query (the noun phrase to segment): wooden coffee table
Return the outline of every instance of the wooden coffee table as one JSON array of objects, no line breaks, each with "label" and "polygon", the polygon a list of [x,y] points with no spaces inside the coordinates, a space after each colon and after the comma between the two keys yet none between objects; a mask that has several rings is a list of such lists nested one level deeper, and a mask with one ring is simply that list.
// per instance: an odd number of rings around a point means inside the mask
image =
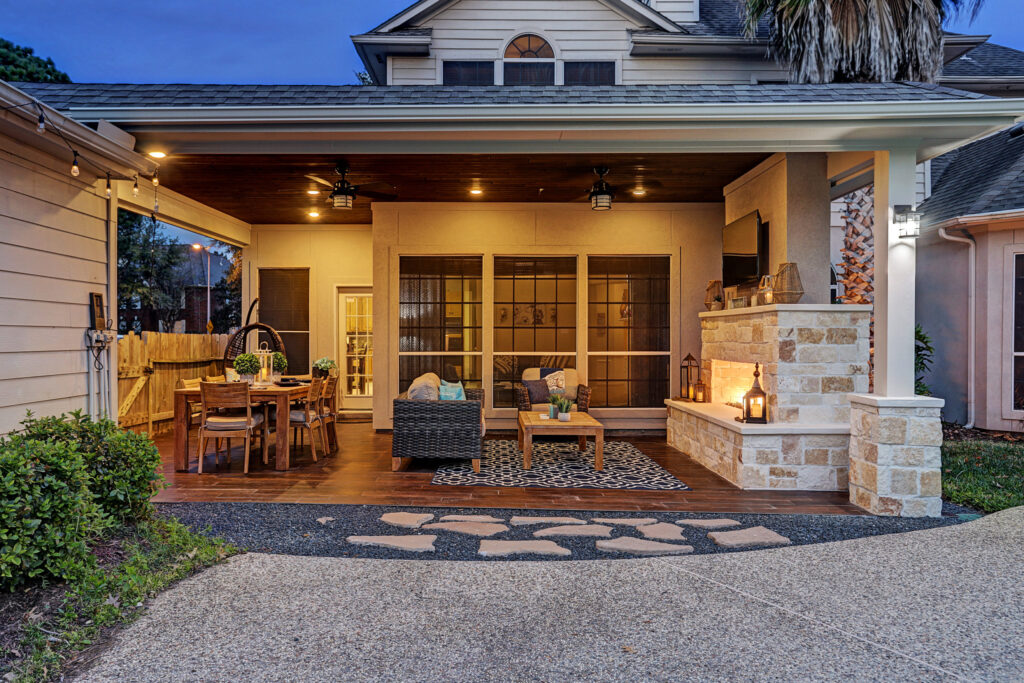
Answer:
[{"label": "wooden coffee table", "polygon": [[532,468],[532,444],[534,436],[553,435],[563,436],[574,435],[578,436],[580,450],[585,452],[587,436],[593,436],[595,440],[595,471],[603,471],[603,453],[604,427],[600,422],[586,413],[572,412],[569,422],[562,422],[555,419],[541,419],[541,413],[522,411],[518,413],[518,430],[519,448],[523,453],[523,467],[528,470]]}]

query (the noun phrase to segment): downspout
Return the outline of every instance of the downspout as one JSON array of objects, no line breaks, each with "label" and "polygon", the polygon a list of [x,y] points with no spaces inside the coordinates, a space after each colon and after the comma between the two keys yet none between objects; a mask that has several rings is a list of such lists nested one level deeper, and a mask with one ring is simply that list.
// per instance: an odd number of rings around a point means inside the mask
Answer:
[{"label": "downspout", "polygon": [[975,419],[975,354],[976,332],[976,241],[966,229],[961,230],[965,236],[955,236],[948,233],[945,228],[939,228],[938,233],[944,240],[967,244],[969,257],[968,274],[968,359],[967,423],[963,426],[966,430],[974,427]]}]

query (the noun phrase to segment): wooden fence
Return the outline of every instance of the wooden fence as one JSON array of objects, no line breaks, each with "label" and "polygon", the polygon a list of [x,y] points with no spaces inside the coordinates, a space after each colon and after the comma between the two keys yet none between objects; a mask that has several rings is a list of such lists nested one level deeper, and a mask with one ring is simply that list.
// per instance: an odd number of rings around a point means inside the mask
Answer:
[{"label": "wooden fence", "polygon": [[173,392],[181,379],[191,379],[224,374],[223,354],[231,335],[176,334],[152,332],[143,332],[140,337],[132,332],[118,340],[118,389],[119,403],[118,420],[121,427],[140,431],[145,430],[152,436],[173,428]]}]

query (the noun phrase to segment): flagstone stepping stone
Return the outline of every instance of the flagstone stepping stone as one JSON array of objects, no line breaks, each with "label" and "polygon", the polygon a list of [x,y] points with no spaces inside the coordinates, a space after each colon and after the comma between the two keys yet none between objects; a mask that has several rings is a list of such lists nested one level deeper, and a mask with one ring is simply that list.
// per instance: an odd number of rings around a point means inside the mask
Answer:
[{"label": "flagstone stepping stone", "polygon": [[587,521],[572,517],[555,516],[541,517],[517,516],[513,516],[509,522],[514,526],[520,526],[536,524],[559,524],[566,525],[570,524],[583,525],[587,523]]},{"label": "flagstone stepping stone", "polygon": [[394,526],[413,529],[421,527],[425,523],[433,520],[434,515],[429,513],[392,512],[383,514],[380,518],[381,521]]},{"label": "flagstone stepping stone", "polygon": [[737,526],[741,523],[731,519],[681,519],[676,521],[676,524],[685,525],[705,529],[715,529],[732,526]]},{"label": "flagstone stepping stone", "polygon": [[763,526],[759,526],[750,528],[730,531],[711,532],[707,535],[714,543],[725,548],[741,548],[757,546],[775,546],[791,544],[791,540]]},{"label": "flagstone stepping stone", "polygon": [[628,526],[639,527],[656,523],[660,520],[653,518],[601,518],[593,518],[591,521],[595,523],[604,524],[626,525]]},{"label": "flagstone stepping stone", "polygon": [[481,540],[478,555],[486,557],[502,557],[512,555],[529,554],[563,556],[571,556],[571,551],[558,545],[554,541],[542,540]]},{"label": "flagstone stepping stone", "polygon": [[490,515],[466,515],[455,514],[451,515],[446,515],[440,518],[440,522],[473,522],[496,523],[500,523],[504,521],[503,519],[496,518]]},{"label": "flagstone stepping stone", "polygon": [[572,537],[570,536],[607,537],[611,536],[612,528],[608,526],[590,524],[588,525],[566,525],[550,527],[533,532],[534,537],[559,536]]},{"label": "flagstone stepping stone", "polygon": [[434,552],[435,548],[433,544],[437,537],[436,535],[382,535],[378,536],[351,536],[347,538],[347,542],[358,545],[372,546],[416,552]]},{"label": "flagstone stepping stone", "polygon": [[490,536],[503,532],[508,531],[509,527],[503,524],[463,521],[461,522],[442,522],[427,524],[420,528],[424,529],[437,530],[443,530],[483,537]]},{"label": "flagstone stepping stone", "polygon": [[639,527],[638,530],[645,538],[663,541],[685,541],[686,539],[682,534],[682,530],[678,525],[663,522]]},{"label": "flagstone stepping stone", "polygon": [[607,552],[614,552],[641,555],[654,555],[685,554],[693,552],[693,546],[668,543],[631,537],[621,537],[613,539],[596,541],[597,549]]}]

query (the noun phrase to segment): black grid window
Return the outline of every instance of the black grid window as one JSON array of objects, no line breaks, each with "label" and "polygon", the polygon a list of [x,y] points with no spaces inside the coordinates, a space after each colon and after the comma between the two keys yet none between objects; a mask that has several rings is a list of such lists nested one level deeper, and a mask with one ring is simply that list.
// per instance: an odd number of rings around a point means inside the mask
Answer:
[{"label": "black grid window", "polygon": [[494,85],[495,77],[494,61],[443,61],[443,85],[481,86]]},{"label": "black grid window", "polygon": [[511,86],[535,86],[554,85],[554,62],[542,62],[525,61],[521,62],[504,62],[504,84]]},{"label": "black grid window", "polygon": [[568,86],[575,85],[616,85],[615,62],[565,62],[563,66],[564,70],[564,84]]},{"label": "black grid window", "polygon": [[591,405],[595,407],[660,407],[669,394],[670,316],[669,284],[670,280],[670,258],[666,256],[605,256],[588,258],[588,383],[593,391]]},{"label": "black grid window", "polygon": [[482,359],[481,355],[457,354],[433,355],[416,355],[399,355],[399,392],[405,392],[414,379],[425,373],[434,373],[446,381],[453,382],[461,381],[466,388],[478,388],[482,386],[482,375],[481,371]]},{"label": "black grid window", "polygon": [[[301,374],[310,371],[309,347],[310,337],[309,292],[309,269],[261,268],[258,273],[259,321],[268,325],[277,331],[285,345],[288,367],[291,372]],[[270,342],[269,336],[264,333],[259,333],[259,342]]]}]

